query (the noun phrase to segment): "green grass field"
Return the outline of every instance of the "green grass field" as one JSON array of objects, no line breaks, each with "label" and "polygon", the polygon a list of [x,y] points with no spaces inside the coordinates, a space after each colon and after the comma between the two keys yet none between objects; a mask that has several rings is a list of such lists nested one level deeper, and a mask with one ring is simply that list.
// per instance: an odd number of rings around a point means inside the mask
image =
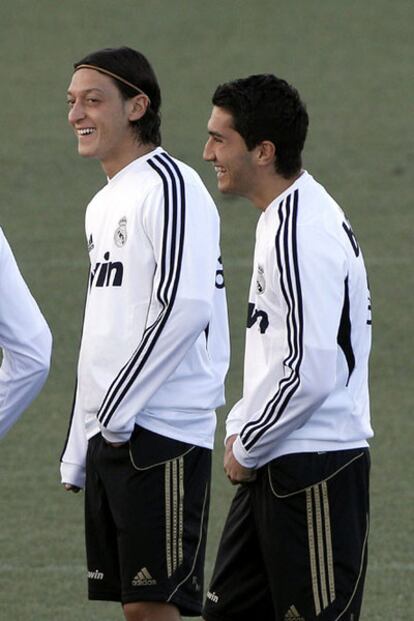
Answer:
[{"label": "green grass field", "polygon": [[[83,228],[84,206],[105,180],[97,162],[78,159],[74,139],[66,122],[65,96],[73,62],[95,48],[126,44],[144,51],[156,67],[163,93],[163,146],[198,169],[215,197],[222,216],[222,249],[225,262],[232,330],[232,361],[227,390],[229,406],[240,396],[245,305],[257,213],[246,201],[218,196],[212,169],[201,160],[212,91],[217,83],[256,72],[273,72],[296,85],[307,103],[312,122],[305,154],[305,167],[328,188],[347,212],[364,250],[373,295],[374,329],[371,381],[373,422],[377,433],[372,445],[372,519],[369,567],[362,621],[404,621],[413,617],[413,453],[412,380],[414,368],[412,352],[413,262],[413,216],[408,176],[414,162],[412,107],[414,89],[412,78],[414,4],[408,0],[348,0],[209,0],[123,0],[117,3],[106,0],[38,1],[3,0],[0,6],[1,62],[0,223],[9,238],[24,274],[55,333],[53,365],[46,389],[0,445],[0,621],[116,621],[124,617],[116,604],[89,603],[86,598],[82,497],[65,494],[59,484],[58,463],[71,406],[87,267]],[[221,471],[224,408],[219,417],[206,576],[210,575],[225,514],[233,491]]]}]

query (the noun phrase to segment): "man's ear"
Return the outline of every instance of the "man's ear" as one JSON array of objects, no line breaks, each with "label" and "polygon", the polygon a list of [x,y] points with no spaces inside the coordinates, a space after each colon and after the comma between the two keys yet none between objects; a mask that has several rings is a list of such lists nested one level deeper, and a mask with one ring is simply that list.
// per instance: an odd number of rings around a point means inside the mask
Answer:
[{"label": "man's ear", "polygon": [[149,99],[145,94],[139,94],[128,101],[129,107],[129,112],[128,117],[129,121],[133,122],[138,120],[144,116],[149,105],[150,104]]},{"label": "man's ear", "polygon": [[263,141],[256,147],[257,153],[257,161],[258,165],[263,166],[267,166],[271,164],[273,165],[274,161],[276,157],[276,148],[274,144],[270,141]]}]

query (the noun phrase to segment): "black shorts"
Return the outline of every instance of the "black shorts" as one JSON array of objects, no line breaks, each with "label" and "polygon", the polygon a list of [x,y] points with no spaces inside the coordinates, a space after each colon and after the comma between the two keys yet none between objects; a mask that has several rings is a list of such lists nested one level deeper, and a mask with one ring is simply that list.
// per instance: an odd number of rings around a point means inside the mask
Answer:
[{"label": "black shorts", "polygon": [[185,617],[200,615],[203,593],[203,574],[211,476],[211,450],[170,439],[137,427],[128,443],[117,448],[107,444],[100,434],[90,439],[87,454],[85,500],[85,520],[89,599],[119,601],[125,603],[144,601],[156,601],[173,603]]},{"label": "black shorts", "polygon": [[256,482],[239,486],[229,512],[219,547],[216,564],[204,608],[204,618],[209,621],[314,621],[357,621],[359,618],[367,559],[367,542],[369,523],[368,489],[369,485],[369,451],[363,449],[320,453],[302,453],[280,457],[259,470]]}]

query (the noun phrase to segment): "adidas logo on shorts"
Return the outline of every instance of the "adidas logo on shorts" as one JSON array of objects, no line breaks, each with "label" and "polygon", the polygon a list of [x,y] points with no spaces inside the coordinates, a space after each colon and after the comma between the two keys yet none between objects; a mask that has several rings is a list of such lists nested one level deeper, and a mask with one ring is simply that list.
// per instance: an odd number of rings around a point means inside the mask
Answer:
[{"label": "adidas logo on shorts", "polygon": [[305,620],[299,613],[294,605],[292,605],[289,609],[285,615],[284,620],[285,621],[305,621]]},{"label": "adidas logo on shorts", "polygon": [[156,585],[157,581],[153,578],[149,572],[146,567],[145,567],[138,571],[138,572],[132,581],[132,586],[147,586]]}]

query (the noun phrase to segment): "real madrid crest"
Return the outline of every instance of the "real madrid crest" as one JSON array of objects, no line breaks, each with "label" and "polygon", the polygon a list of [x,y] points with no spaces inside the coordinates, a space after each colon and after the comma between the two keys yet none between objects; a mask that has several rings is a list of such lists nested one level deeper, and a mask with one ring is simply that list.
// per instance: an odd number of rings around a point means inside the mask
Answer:
[{"label": "real madrid crest", "polygon": [[126,230],[127,221],[126,217],[124,217],[119,221],[119,225],[116,230],[114,236],[114,241],[117,247],[121,247],[124,246],[127,240],[127,228]]},{"label": "real madrid crest", "polygon": [[256,286],[258,295],[259,294],[263,294],[265,290],[266,286],[266,284],[264,274],[264,270],[263,266],[259,264],[257,269]]}]

